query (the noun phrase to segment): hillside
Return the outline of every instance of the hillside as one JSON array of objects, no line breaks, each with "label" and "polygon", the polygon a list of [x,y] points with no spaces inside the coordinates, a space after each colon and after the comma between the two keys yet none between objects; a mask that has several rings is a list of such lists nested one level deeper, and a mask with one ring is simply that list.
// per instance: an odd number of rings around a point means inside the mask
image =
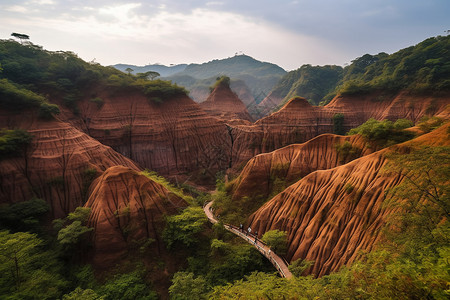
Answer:
[{"label": "hillside", "polygon": [[296,96],[300,96],[306,98],[311,104],[318,105],[328,93],[333,92],[339,82],[342,80],[344,69],[338,66],[318,66],[304,65],[297,70],[291,71],[282,78],[276,85],[270,93],[258,106],[262,113],[267,114],[267,110],[277,107],[284,102]]},{"label": "hillside", "polygon": [[361,96],[372,93],[394,94],[405,91],[419,95],[425,93],[429,95],[434,94],[447,93],[450,88],[448,80],[450,73],[450,55],[448,51],[450,40],[450,36],[440,36],[430,38],[416,45],[398,51],[392,54],[380,53],[376,55],[366,54],[353,60],[351,64],[343,68],[336,66],[315,66],[305,65],[300,68],[285,75],[277,84],[263,102],[258,107],[263,114],[268,114],[282,103],[296,96],[304,97],[316,105],[328,103],[336,95],[346,96],[355,95]]}]

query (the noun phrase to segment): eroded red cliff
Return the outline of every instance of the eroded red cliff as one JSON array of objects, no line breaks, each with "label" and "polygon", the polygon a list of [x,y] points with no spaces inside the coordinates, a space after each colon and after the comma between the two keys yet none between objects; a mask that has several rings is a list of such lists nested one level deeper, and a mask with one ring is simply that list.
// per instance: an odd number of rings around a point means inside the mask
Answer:
[{"label": "eroded red cliff", "polygon": [[231,89],[228,85],[220,84],[212,91],[208,98],[204,102],[200,103],[201,108],[209,114],[218,118],[224,121],[235,119],[240,119],[245,120],[252,121],[252,118],[248,112],[246,107],[242,101],[238,97]]},{"label": "eroded red cliff", "polygon": [[364,140],[360,135],[346,136],[341,136],[330,134],[325,134],[317,137],[302,144],[293,144],[269,153],[261,154],[254,157],[247,163],[238,177],[230,183],[232,191],[233,200],[237,201],[243,197],[255,198],[260,197],[266,199],[274,193],[278,192],[312,172],[319,170],[324,170],[333,168],[365,155],[371,153],[371,150],[367,148]]},{"label": "eroded red cliff", "polygon": [[143,246],[148,247],[154,255],[161,255],[166,252],[161,236],[165,223],[165,217],[176,213],[188,205],[183,199],[170,192],[166,188],[132,169],[120,166],[116,166],[108,169],[98,178],[92,184],[90,196],[85,206],[92,208],[88,225],[94,228],[93,241],[94,246],[93,265],[103,269],[113,266],[122,260],[127,258],[127,254]]},{"label": "eroded red cliff", "polygon": [[100,106],[87,99],[79,102],[80,112],[79,116],[74,116],[69,113],[64,115],[71,123],[82,129],[96,139],[135,161],[141,166],[165,175],[176,174],[201,170],[215,172],[228,166],[229,162],[230,137],[226,125],[217,119],[208,115],[192,100],[186,96],[177,96],[158,101],[151,100],[141,92],[134,90],[122,91],[113,93],[107,90],[100,90],[95,92],[98,98],[103,99]]},{"label": "eroded red cliff", "polygon": [[[310,272],[319,276],[338,270],[342,266],[355,260],[360,250],[371,250],[380,236],[380,229],[383,225],[388,214],[393,213],[392,209],[387,209],[383,204],[387,190],[399,184],[402,180],[399,175],[384,172],[383,168],[387,161],[384,154],[393,149],[385,149],[355,160],[347,164],[327,170],[318,170],[301,179],[270,200],[251,216],[248,221],[253,231],[257,231],[261,234],[269,230],[277,229],[288,232],[289,247],[287,257],[291,262],[297,259],[305,259],[315,262]],[[395,147],[401,147],[406,148],[415,145],[449,145],[448,124],[431,133],[404,144]]]},{"label": "eroded red cliff", "polygon": [[394,121],[401,118],[406,118],[416,122],[426,115],[431,116],[438,115],[445,118],[449,115],[448,108],[450,101],[450,95],[437,97],[412,95],[405,93],[400,93],[396,95],[387,95],[379,93],[361,96],[336,97],[331,103],[323,107],[310,105],[306,99],[299,97],[293,98],[279,111],[257,121],[252,125],[233,126],[233,161],[238,162],[246,161],[257,154],[271,151],[295,143],[303,143],[321,134],[334,132],[334,126],[333,117],[337,114],[343,114],[342,132],[345,132],[362,124],[370,118],[381,120],[387,119]]},{"label": "eroded red cliff", "polygon": [[118,153],[109,147],[102,144],[67,123],[56,120],[45,121],[39,120],[31,111],[25,119],[18,116],[11,118],[9,113],[3,112],[0,118],[0,127],[26,129],[33,137],[31,144],[18,153],[16,157],[0,160],[0,203],[11,203],[29,200],[35,196],[46,200],[50,205],[53,217],[57,218],[62,217],[84,203],[87,199],[87,191],[92,180],[109,167],[120,165],[126,166],[139,171],[139,167],[134,162]]}]

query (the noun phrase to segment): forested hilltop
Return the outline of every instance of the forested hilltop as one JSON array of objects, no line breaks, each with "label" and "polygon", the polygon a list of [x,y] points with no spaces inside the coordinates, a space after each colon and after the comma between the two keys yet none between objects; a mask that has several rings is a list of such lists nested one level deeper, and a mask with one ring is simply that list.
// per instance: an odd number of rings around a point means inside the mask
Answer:
[{"label": "forested hilltop", "polygon": [[450,36],[439,36],[429,38],[418,44],[401,50],[393,54],[381,53],[375,55],[367,54],[353,60],[351,64],[343,68],[338,66],[317,66],[305,65],[300,68],[285,75],[272,90],[271,97],[285,99],[283,103],[295,96],[303,96],[313,104],[325,105],[336,95],[360,95],[378,91],[386,93],[395,93],[401,91],[407,91],[411,93],[424,93],[431,94],[440,93],[450,90]]},{"label": "forested hilltop", "polygon": [[[1,94],[0,105],[15,110],[23,109],[27,105],[34,106],[45,102],[51,98],[53,102],[64,105],[75,113],[79,113],[77,103],[82,97],[91,96],[93,101],[101,105],[102,100],[95,95],[89,95],[93,87],[99,86],[111,87],[113,91],[128,89],[135,89],[143,91],[149,98],[158,101],[166,97],[176,94],[187,94],[184,89],[162,80],[147,80],[147,76],[144,72],[134,76],[119,71],[112,67],[104,67],[99,64],[85,62],[72,52],[68,51],[48,51],[37,45],[30,43],[25,46],[12,40],[0,40],[0,96]],[[11,105],[11,101],[20,101],[25,106]],[[51,107],[53,113],[57,112],[57,108]]]}]

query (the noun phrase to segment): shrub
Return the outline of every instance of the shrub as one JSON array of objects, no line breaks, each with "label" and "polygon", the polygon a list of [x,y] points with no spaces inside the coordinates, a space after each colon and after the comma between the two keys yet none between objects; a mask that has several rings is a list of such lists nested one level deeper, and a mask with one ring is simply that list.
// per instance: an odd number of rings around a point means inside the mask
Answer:
[{"label": "shrub", "polygon": [[261,240],[267,244],[275,253],[281,256],[282,256],[286,255],[287,249],[287,232],[283,231],[275,230],[272,230],[265,232]]},{"label": "shrub", "polygon": [[39,117],[46,120],[52,119],[54,115],[56,115],[60,113],[60,111],[59,106],[55,104],[43,103],[40,105],[39,112]]},{"label": "shrub", "polygon": [[99,97],[96,97],[89,100],[89,101],[97,105],[97,109],[98,108],[100,109],[104,104],[104,100]]},{"label": "shrub", "polygon": [[3,158],[17,156],[21,154],[26,147],[30,144],[32,140],[32,136],[26,131],[20,129],[12,130],[0,129],[0,160]]},{"label": "shrub", "polygon": [[344,116],[342,113],[338,113],[333,116],[333,133],[336,134],[341,135],[345,134],[344,127],[343,128],[344,120]]},{"label": "shrub", "polygon": [[386,120],[380,121],[371,118],[367,121],[361,125],[356,128],[352,129],[347,133],[350,135],[355,134],[359,134],[363,136],[366,140],[380,147],[386,147],[395,144],[407,141],[415,136],[413,132],[402,130],[408,126],[412,125],[412,123],[405,120],[398,120],[394,123],[390,121]]}]

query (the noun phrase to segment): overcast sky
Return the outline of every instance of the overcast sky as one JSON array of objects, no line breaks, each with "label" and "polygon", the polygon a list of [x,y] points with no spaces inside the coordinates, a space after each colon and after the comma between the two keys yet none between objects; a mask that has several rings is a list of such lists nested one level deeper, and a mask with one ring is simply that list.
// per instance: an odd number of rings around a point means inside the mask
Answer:
[{"label": "overcast sky", "polygon": [[304,64],[320,65],[331,64],[343,65],[366,53],[375,54],[383,51],[390,53],[417,43],[431,36],[446,35],[444,31],[450,29],[450,0],[240,0],[154,0],[148,1],[90,0],[0,0],[0,39],[9,39],[12,32],[28,34],[32,42],[50,50],[73,51],[86,61],[94,60],[104,65],[123,63],[139,65],[158,63],[164,64],[199,63],[230,57],[241,52],[262,61],[272,62],[288,70],[296,69]]}]

